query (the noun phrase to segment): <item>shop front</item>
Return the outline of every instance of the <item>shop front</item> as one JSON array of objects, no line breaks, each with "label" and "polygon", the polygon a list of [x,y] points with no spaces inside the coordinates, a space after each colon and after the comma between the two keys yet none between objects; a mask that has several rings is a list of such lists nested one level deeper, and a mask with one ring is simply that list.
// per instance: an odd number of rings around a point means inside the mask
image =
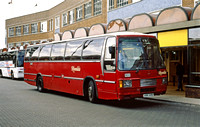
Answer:
[{"label": "shop front", "polygon": [[184,67],[184,76],[183,80],[184,84],[186,84],[188,80],[188,74],[187,67],[188,69],[187,59],[187,55],[188,37],[188,30],[186,29],[182,29],[184,30],[178,30],[162,32],[158,32],[158,38],[160,45],[162,53],[166,66],[168,73],[168,81],[174,85],[177,84],[176,71],[176,63],[179,63],[183,65]]},{"label": "shop front", "polygon": [[199,98],[200,98],[200,28],[193,28],[189,29],[189,36],[188,53],[188,66],[189,74],[188,72],[189,78],[188,78],[189,80],[188,85],[186,85],[186,97]]}]

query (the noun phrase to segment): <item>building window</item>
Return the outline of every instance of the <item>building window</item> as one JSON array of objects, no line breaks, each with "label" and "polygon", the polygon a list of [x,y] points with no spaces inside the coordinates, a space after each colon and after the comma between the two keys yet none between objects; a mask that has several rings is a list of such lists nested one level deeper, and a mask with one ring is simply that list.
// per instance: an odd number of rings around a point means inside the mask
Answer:
[{"label": "building window", "polygon": [[200,83],[200,65],[199,67],[200,63],[200,57],[199,52],[200,54],[200,48],[199,43],[198,41],[194,42],[196,41],[192,42],[193,44],[192,43],[190,47],[189,45],[189,71],[190,69],[189,76],[190,74],[189,78],[190,76],[189,80],[189,83],[193,85],[199,85]]},{"label": "building window", "polygon": [[52,19],[50,20],[49,21],[49,31],[53,31],[53,19]]},{"label": "building window", "polygon": [[13,37],[14,35],[14,27],[10,27],[12,28],[9,28],[8,35],[9,37]]},{"label": "building window", "polygon": [[47,21],[45,21],[41,22],[41,24],[40,31],[43,32],[47,32]]},{"label": "building window", "polygon": [[36,23],[32,24],[31,25],[31,33],[37,33],[38,29],[38,24]]},{"label": "building window", "polygon": [[21,26],[17,26],[16,29],[16,36],[21,36]]},{"label": "building window", "polygon": [[128,0],[117,0],[117,7],[122,7],[128,4]]},{"label": "building window", "polygon": [[60,17],[59,16],[55,18],[55,29],[61,28],[60,27]]},{"label": "building window", "polygon": [[109,0],[109,8],[107,9],[111,10],[114,9],[114,0]]},{"label": "building window", "polygon": [[70,10],[72,11],[69,11],[69,24],[73,24],[74,22],[74,10]]},{"label": "building window", "polygon": [[14,47],[14,43],[8,43],[8,48],[10,48]]},{"label": "building window", "polygon": [[142,0],[132,0],[132,3],[135,3],[140,1]]},{"label": "building window", "polygon": [[76,20],[78,21],[82,20],[82,9],[83,11],[82,6],[81,6],[77,8],[76,9]]},{"label": "building window", "polygon": [[102,0],[94,0],[94,16],[100,14],[101,14],[102,10]]},{"label": "building window", "polygon": [[21,42],[17,43],[15,43],[16,47],[19,47],[20,49],[21,45]]},{"label": "building window", "polygon": [[66,26],[67,24],[67,13],[64,13],[62,19],[63,26]]},{"label": "building window", "polygon": [[85,4],[84,7],[85,8],[84,10],[85,14],[84,12],[84,17],[87,18],[91,17],[92,7],[91,6],[91,2],[89,2]]},{"label": "building window", "polygon": [[23,25],[23,34],[25,35],[29,34],[29,25]]}]

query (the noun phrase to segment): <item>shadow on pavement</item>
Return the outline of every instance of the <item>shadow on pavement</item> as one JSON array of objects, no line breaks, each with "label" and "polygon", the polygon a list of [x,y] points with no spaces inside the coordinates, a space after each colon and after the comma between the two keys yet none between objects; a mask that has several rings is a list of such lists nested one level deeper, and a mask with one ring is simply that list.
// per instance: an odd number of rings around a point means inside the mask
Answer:
[{"label": "shadow on pavement", "polygon": [[[163,105],[165,105],[161,102],[150,100],[143,99],[139,98],[134,98],[136,99],[124,100],[119,101],[117,100],[100,100],[100,99],[96,102],[98,103],[91,103],[92,104],[103,105],[115,107],[120,108],[131,109],[142,108],[155,107]],[[85,97],[71,94],[60,92],[49,90],[47,90],[43,93],[47,94],[51,94],[60,96],[65,97],[76,100],[81,101],[87,102],[90,103],[86,98]],[[34,91],[39,92],[35,89],[31,89]]]}]

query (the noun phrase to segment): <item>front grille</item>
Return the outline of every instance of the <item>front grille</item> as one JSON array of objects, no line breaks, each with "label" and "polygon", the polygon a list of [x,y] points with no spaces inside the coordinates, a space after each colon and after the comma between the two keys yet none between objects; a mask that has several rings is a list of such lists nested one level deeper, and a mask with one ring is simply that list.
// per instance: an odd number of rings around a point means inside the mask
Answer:
[{"label": "front grille", "polygon": [[143,88],[139,91],[142,92],[154,92],[155,90],[155,88]]},{"label": "front grille", "polygon": [[140,86],[142,87],[151,86],[155,86],[157,83],[157,79],[141,79],[140,82]]}]

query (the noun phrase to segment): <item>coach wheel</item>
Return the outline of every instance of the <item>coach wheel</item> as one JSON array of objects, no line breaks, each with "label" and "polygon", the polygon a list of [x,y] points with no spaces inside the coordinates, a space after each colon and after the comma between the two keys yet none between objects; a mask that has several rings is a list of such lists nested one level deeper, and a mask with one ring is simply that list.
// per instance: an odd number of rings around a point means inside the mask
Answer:
[{"label": "coach wheel", "polygon": [[44,92],[43,84],[43,80],[41,76],[40,75],[37,79],[36,83],[37,89],[39,92]]},{"label": "coach wheel", "polygon": [[11,79],[14,80],[14,74],[12,70],[11,75]]},{"label": "coach wheel", "polygon": [[0,78],[2,78],[3,77],[2,72],[0,69]]},{"label": "coach wheel", "polygon": [[95,86],[93,81],[90,81],[88,87],[88,98],[90,102],[95,103],[97,101],[96,94]]}]

